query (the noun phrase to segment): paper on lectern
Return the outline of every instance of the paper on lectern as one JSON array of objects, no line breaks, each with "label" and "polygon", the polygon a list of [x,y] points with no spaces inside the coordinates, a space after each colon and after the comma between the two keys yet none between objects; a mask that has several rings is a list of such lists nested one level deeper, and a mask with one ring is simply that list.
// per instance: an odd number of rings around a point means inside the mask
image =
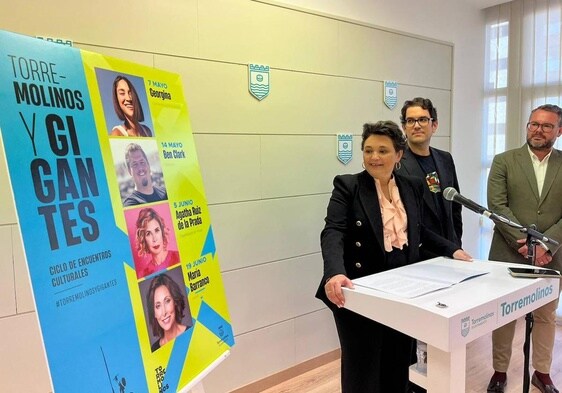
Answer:
[{"label": "paper on lectern", "polygon": [[411,265],[359,278],[351,281],[356,285],[388,293],[405,298],[412,298],[416,297],[455,285],[463,281],[489,273],[487,271],[462,268],[458,267],[428,264],[424,264]]}]

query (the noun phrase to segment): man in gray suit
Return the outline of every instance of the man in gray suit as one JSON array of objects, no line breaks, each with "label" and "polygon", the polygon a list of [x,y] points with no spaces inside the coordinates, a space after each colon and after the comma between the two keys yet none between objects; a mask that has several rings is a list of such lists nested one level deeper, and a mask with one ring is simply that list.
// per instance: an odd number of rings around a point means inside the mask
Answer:
[{"label": "man in gray suit", "polygon": [[[527,142],[523,147],[495,155],[488,178],[488,206],[490,210],[524,226],[536,225],[538,231],[562,244],[562,152],[552,147],[562,132],[562,109],[555,105],[542,105],[532,111],[527,124]],[[555,335],[555,322],[558,299],[541,307],[533,312],[534,322],[532,333],[532,364],[535,371],[530,382],[543,393],[558,393],[550,377],[550,371]],[[527,264],[527,248],[524,235],[518,230],[503,224],[495,224],[489,260]],[[492,332],[494,372],[486,392],[495,393],[504,393],[507,380],[506,373],[509,365],[516,320]],[[562,252],[558,253],[559,246],[541,244],[535,247],[536,265],[543,266],[558,270],[562,270]]]}]

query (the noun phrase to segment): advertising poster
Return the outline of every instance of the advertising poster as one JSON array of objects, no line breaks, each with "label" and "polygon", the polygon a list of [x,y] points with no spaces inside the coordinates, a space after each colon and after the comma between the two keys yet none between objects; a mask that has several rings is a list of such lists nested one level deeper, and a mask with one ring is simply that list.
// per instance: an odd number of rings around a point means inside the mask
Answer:
[{"label": "advertising poster", "polygon": [[177,392],[188,386],[228,353],[234,342],[213,234],[187,108],[179,75],[105,56],[0,30],[0,128],[38,316],[54,390],[58,393],[93,392]]}]

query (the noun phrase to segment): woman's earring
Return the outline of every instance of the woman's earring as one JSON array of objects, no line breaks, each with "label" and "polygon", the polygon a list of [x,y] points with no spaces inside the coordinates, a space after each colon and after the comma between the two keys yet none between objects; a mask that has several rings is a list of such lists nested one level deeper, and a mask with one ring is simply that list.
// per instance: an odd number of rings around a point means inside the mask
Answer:
[{"label": "woman's earring", "polygon": [[396,170],[400,170],[401,168],[401,161],[399,161],[395,164],[395,168]]}]

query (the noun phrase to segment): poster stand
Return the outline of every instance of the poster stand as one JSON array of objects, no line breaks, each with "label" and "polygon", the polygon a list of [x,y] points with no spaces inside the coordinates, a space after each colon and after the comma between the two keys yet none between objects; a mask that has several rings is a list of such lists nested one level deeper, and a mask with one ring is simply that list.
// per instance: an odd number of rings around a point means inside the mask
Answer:
[{"label": "poster stand", "polygon": [[200,382],[192,388],[190,392],[193,393],[205,393],[204,389],[203,384],[204,383]]},{"label": "poster stand", "polygon": [[230,350],[225,352],[220,356],[212,363],[205,369],[193,380],[187,385],[185,387],[178,391],[178,393],[205,393],[203,385],[203,379],[213,370],[225,359],[230,355]]}]

